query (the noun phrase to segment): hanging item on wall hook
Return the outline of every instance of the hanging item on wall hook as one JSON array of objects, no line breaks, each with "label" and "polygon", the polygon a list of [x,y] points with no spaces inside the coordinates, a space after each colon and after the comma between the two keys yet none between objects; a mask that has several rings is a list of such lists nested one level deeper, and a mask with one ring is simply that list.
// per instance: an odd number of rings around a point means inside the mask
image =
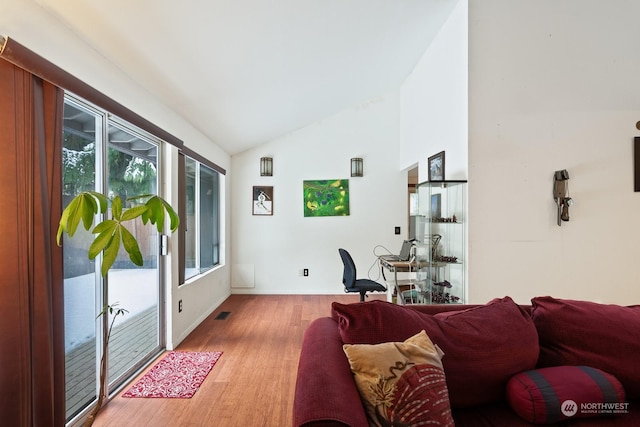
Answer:
[{"label": "hanging item on wall hook", "polygon": [[561,226],[562,221],[569,221],[569,208],[573,203],[573,201],[569,194],[569,189],[568,184],[569,176],[568,171],[565,169],[554,172],[554,176],[553,197],[557,206],[557,222],[558,226]]}]

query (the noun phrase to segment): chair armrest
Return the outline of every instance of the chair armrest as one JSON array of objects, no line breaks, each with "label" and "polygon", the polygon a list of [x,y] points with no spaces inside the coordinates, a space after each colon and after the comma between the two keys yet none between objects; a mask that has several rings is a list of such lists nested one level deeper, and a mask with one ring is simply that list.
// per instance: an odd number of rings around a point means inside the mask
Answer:
[{"label": "chair armrest", "polygon": [[342,348],[343,344],[339,333],[337,323],[329,317],[314,319],[305,332],[299,362],[296,383],[293,408],[293,426],[334,426],[367,427],[368,424],[362,403],[351,372],[347,358]]}]

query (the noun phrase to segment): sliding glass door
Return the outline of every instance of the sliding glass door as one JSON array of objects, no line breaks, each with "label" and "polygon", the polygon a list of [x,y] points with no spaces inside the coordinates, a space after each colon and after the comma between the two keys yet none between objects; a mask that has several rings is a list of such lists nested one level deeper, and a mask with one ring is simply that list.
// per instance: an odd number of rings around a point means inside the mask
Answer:
[{"label": "sliding glass door", "polygon": [[[127,315],[117,318],[112,335],[113,345],[109,345],[109,384],[116,386],[127,379],[127,373],[140,367],[145,361],[147,357],[156,353],[160,344],[159,327],[159,246],[157,229],[152,226],[144,226],[140,218],[135,220],[132,232],[138,241],[143,258],[143,267],[138,267],[130,261],[126,252],[122,251],[108,274],[108,286],[107,299],[109,306],[114,304],[129,311]],[[108,180],[107,190],[110,197],[120,196],[125,210],[141,203],[131,197],[148,194],[157,194],[157,172],[158,146],[142,138],[120,124],[110,123],[108,129],[108,160],[107,164]]]},{"label": "sliding glass door", "polygon": [[[116,304],[129,312],[117,319],[110,340],[108,359],[108,373],[109,391],[117,388],[164,347],[162,329],[159,250],[157,229],[138,222],[134,226],[133,233],[139,242],[144,261],[144,267],[136,267],[122,250],[106,278],[100,276],[100,256],[94,262],[86,258],[92,235],[81,227],[72,239],[64,238],[65,345],[67,422],[82,413],[96,398],[98,390],[99,359],[102,352],[102,322],[112,319],[96,319],[105,304]],[[147,135],[109,115],[75,98],[67,97],[65,101],[63,159],[64,189],[64,205],[82,191],[106,192],[110,198],[120,195],[126,210],[139,202],[129,199],[133,196],[158,193],[158,172],[159,144]]]}]

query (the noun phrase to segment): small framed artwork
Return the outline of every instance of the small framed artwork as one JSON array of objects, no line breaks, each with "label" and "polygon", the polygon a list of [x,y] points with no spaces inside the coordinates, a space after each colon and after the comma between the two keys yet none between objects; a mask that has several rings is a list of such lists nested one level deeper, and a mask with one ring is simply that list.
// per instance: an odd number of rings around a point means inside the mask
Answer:
[{"label": "small framed artwork", "polygon": [[441,218],[441,194],[432,194],[431,197],[431,218]]},{"label": "small framed artwork", "polygon": [[252,215],[273,215],[273,186],[254,186],[252,193]]},{"label": "small framed artwork", "polygon": [[446,152],[442,151],[428,158],[428,181],[444,181],[445,177],[445,153]]}]

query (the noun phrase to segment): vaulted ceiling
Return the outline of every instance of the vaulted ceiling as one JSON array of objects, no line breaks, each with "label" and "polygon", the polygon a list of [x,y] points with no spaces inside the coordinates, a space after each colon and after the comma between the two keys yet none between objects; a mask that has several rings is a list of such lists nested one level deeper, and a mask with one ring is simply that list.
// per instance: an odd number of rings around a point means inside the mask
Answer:
[{"label": "vaulted ceiling", "polygon": [[165,0],[36,0],[100,53],[163,103],[171,108],[231,155],[268,141],[398,88],[415,66],[459,0],[186,0],[181,2]]}]

